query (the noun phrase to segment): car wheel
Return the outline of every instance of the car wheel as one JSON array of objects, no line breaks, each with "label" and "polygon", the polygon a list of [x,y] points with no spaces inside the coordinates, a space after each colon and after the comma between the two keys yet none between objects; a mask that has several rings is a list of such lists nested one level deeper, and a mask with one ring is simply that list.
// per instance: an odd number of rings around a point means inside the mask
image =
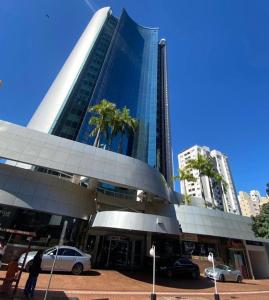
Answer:
[{"label": "car wheel", "polygon": [[29,272],[31,265],[32,267],[33,261],[31,260],[26,264],[25,269],[26,270],[24,271]]},{"label": "car wheel", "polygon": [[170,270],[167,271],[167,276],[168,278],[172,278],[173,276],[173,272]]},{"label": "car wheel", "polygon": [[242,277],[243,276],[239,275],[237,277],[237,281],[236,279],[237,283],[241,283],[242,281]]},{"label": "car wheel", "polygon": [[223,274],[220,274],[219,279],[219,281],[224,282],[225,280],[225,278]]},{"label": "car wheel", "polygon": [[78,275],[82,274],[83,270],[83,265],[80,263],[76,263],[73,267],[71,272],[72,272],[73,275]]}]

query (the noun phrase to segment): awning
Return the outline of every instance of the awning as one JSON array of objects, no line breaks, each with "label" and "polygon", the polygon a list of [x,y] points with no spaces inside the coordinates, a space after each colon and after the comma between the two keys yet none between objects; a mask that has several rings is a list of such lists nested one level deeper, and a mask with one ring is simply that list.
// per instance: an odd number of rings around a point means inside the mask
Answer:
[{"label": "awning", "polygon": [[158,215],[121,211],[103,211],[97,213],[93,222],[92,227],[126,230],[147,232],[168,234],[175,235],[180,235],[180,229],[179,224],[176,218],[172,218]]}]

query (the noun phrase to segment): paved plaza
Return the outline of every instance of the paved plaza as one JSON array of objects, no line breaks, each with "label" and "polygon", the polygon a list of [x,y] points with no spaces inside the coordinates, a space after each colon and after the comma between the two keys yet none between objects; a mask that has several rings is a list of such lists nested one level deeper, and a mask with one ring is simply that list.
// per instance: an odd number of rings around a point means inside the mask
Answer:
[{"label": "paved plaza", "polygon": [[[113,300],[120,299],[141,300],[150,299],[151,287],[151,274],[139,272],[123,272],[108,270],[95,270],[81,276],[76,276],[68,274],[55,274],[52,278],[50,290],[47,299],[54,299],[99,300]],[[156,289],[157,299],[164,300],[187,300],[191,299],[198,300],[209,300],[213,299],[214,287],[213,282],[203,277],[199,280],[190,280],[178,278],[172,279],[161,278],[157,277],[156,282]],[[223,283],[218,283],[219,292],[221,296],[221,300],[246,299],[264,300],[269,299],[269,279],[263,280],[245,280],[240,284],[227,282]],[[44,291],[48,285],[49,274],[44,273],[39,276],[37,286],[37,292],[34,298],[38,300],[44,299]],[[28,274],[24,272],[19,285],[18,294],[15,299],[24,299],[22,291]],[[4,272],[0,272],[0,276],[4,277]],[[2,296],[1,299],[6,299]]]}]

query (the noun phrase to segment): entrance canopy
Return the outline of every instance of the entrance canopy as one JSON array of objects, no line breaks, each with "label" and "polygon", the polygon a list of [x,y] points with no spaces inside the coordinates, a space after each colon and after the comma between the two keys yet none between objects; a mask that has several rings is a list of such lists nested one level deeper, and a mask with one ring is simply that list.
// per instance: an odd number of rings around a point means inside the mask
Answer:
[{"label": "entrance canopy", "polygon": [[157,215],[148,214],[131,212],[121,211],[104,211],[100,212],[97,212],[96,216],[91,227],[102,228],[117,229],[147,232],[167,234],[176,235],[180,235],[180,229],[179,224],[176,218],[171,218],[163,216]]}]

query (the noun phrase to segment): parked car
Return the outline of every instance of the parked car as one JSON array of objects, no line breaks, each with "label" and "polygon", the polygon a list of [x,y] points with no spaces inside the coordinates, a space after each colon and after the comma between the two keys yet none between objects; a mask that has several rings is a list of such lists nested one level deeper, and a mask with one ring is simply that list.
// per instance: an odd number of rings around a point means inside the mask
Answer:
[{"label": "parked car", "polygon": [[223,282],[226,281],[235,281],[239,283],[242,282],[243,278],[243,277],[240,271],[229,266],[220,264],[215,266],[215,273],[213,272],[213,268],[211,267],[205,269],[205,276],[211,279],[215,279]]},{"label": "parked car", "polygon": [[170,257],[172,258],[162,259],[157,262],[158,266],[158,271],[162,274],[166,275],[170,278],[175,276],[190,277],[194,279],[198,279],[200,277],[200,273],[199,266],[195,264],[190,260],[184,257]]},{"label": "parked car", "polygon": [[[74,247],[66,246],[61,246],[58,248],[58,252],[54,268],[55,271],[61,271],[72,272],[72,274],[77,275],[81,274],[82,272],[91,270],[91,255],[83,253],[82,251]],[[42,262],[41,267],[42,271],[50,271],[56,256],[56,251],[57,251],[56,247],[52,247],[52,248],[45,250],[42,257]],[[25,264],[24,270],[28,271],[33,261],[34,256],[36,255],[37,251],[32,251],[28,253]],[[25,253],[20,256],[18,263],[21,268],[22,266],[25,255]]]}]

